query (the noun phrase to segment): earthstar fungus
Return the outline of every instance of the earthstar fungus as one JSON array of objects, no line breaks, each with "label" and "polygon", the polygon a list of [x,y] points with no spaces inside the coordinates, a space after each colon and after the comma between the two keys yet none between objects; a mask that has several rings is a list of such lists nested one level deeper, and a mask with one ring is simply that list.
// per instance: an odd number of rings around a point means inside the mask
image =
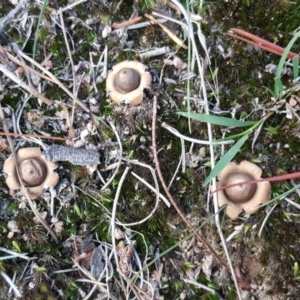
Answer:
[{"label": "earthstar fungus", "polygon": [[143,97],[143,91],[145,88],[150,89],[152,78],[149,72],[147,72],[147,68],[148,67],[137,61],[124,61],[120,63],[113,66],[112,71],[108,75],[106,81],[106,88],[107,94],[111,100],[118,104],[128,104],[136,106],[142,103]]},{"label": "earthstar fungus", "polygon": [[[266,181],[267,182],[261,182],[250,184],[245,184],[227,188],[223,190],[218,191],[218,200],[219,208],[227,203],[226,212],[227,216],[233,219],[237,218],[241,211],[243,210],[248,214],[253,214],[257,212],[259,208],[259,204],[267,202],[270,198],[271,194],[271,187],[270,182]],[[231,161],[218,175],[219,182],[217,184],[217,188],[219,188],[241,182],[260,179],[263,170],[251,162],[243,161],[238,165]]]},{"label": "earthstar fungus", "polygon": [[[35,147],[29,147],[20,149],[17,154],[17,158],[21,177],[23,184],[27,191],[31,199],[35,199],[42,194],[44,188],[49,187],[54,187],[58,182],[59,178],[57,174],[52,171],[59,165],[57,163],[51,162],[46,160],[44,156],[41,152],[39,148]],[[17,172],[14,157],[9,157],[11,158],[6,159],[4,163],[3,171],[8,174],[6,181],[9,188],[13,190],[20,189],[24,195],[24,191],[19,180]]]}]

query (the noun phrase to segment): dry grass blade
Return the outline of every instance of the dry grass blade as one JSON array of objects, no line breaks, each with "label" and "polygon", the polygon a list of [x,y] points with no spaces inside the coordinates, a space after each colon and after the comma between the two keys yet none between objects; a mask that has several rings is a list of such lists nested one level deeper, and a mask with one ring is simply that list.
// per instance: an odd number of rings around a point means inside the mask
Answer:
[{"label": "dry grass blade", "polygon": [[[120,269],[118,256],[117,249],[116,241],[115,237],[116,227],[116,214],[118,202],[118,200],[121,190],[123,183],[126,177],[129,170],[129,167],[126,167],[119,182],[114,201],[112,211],[111,222],[112,242],[113,253],[115,261],[117,266],[117,270],[119,270]],[[121,285],[124,293],[126,294],[126,290],[124,284],[122,276],[120,277],[121,283]]]},{"label": "dry grass blade", "polygon": [[63,8],[62,7],[62,12],[64,12],[70,10],[79,5],[89,0],[79,0],[77,1],[76,1]]},{"label": "dry grass blade", "polygon": [[186,46],[182,40],[181,40],[175,35],[165,26],[163,25],[155,19],[155,18],[148,14],[145,14],[146,17],[157,24],[158,25],[165,31],[174,42],[184,49],[188,49],[188,47]]},{"label": "dry grass blade", "polygon": [[24,81],[20,79],[6,68],[4,65],[0,64],[0,71],[2,71],[6,76],[12,80],[21,87],[28,92],[33,95],[37,98],[44,102],[44,103],[48,105],[52,105],[53,103],[53,101],[52,101],[41,94],[31,87],[26,84],[25,83]]},{"label": "dry grass blade", "polygon": [[57,79],[54,75],[41,65],[21,51],[17,45],[13,43],[10,45],[13,47],[14,51],[17,55],[19,55],[34,65],[50,77],[52,82],[53,82],[56,84],[68,95],[84,110],[88,113],[90,113],[90,110],[75,96]]},{"label": "dry grass blade", "polygon": [[[142,178],[133,172],[130,173],[134,176],[144,184],[151,190],[154,192],[156,192],[156,189],[153,187],[147,182]],[[160,193],[159,192],[159,196],[161,200],[165,202],[166,206],[169,207],[171,206],[169,201]]]},{"label": "dry grass blade", "polygon": [[5,52],[4,52],[7,58],[8,58],[15,63],[21,67],[29,71],[29,72],[41,77],[49,81],[54,83],[54,82],[51,78],[44,75],[28,66],[27,65],[16,58],[11,54],[7,51],[6,51],[2,48]]},{"label": "dry grass blade", "polygon": [[5,272],[1,271],[0,274],[2,277],[9,285],[14,292],[14,293],[17,298],[21,298],[22,295],[18,289],[18,288],[10,278]]}]

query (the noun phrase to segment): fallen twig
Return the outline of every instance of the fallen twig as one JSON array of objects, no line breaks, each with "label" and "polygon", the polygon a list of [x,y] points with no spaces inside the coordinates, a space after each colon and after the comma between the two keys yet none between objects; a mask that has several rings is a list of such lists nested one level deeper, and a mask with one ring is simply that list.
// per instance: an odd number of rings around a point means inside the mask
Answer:
[{"label": "fallen twig", "polygon": [[300,172],[296,172],[294,173],[293,173],[281,175],[265,178],[262,178],[254,180],[244,181],[233,184],[227,185],[219,188],[211,192],[212,194],[222,190],[237,186],[239,186],[247,184],[252,184],[262,182],[269,182],[286,180],[298,178],[300,178]]},{"label": "fallen twig", "polygon": [[21,134],[6,132],[0,132],[0,135],[9,136],[28,137],[26,138],[37,138],[46,139],[57,140],[64,141],[67,139],[65,138],[57,137],[41,135],[31,134]]},{"label": "fallen twig", "polygon": [[125,28],[129,26],[137,23],[143,19],[141,16],[139,16],[134,18],[133,18],[129,20],[125,21],[121,23],[113,23],[111,26],[111,28],[116,29],[121,29]]},{"label": "fallen twig", "polygon": [[[226,35],[236,39],[240,40],[257,47],[268,51],[275,54],[282,56],[284,52],[284,48],[274,44],[274,43],[268,41],[255,35],[241,29],[236,28],[232,28],[231,27],[230,32],[226,33]],[[299,54],[297,54],[293,52],[289,52],[287,56],[291,59],[298,55]]]}]

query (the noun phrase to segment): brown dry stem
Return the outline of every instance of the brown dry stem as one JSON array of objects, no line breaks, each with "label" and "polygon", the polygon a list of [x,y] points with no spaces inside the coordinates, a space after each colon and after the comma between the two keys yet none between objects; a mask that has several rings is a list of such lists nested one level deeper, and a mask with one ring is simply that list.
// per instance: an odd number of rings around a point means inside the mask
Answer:
[{"label": "brown dry stem", "polygon": [[125,21],[121,23],[113,23],[111,26],[111,28],[116,29],[121,29],[125,28],[129,26],[137,23],[143,19],[141,16],[139,16],[134,18],[133,18],[129,20]]},{"label": "brown dry stem", "polygon": [[49,136],[40,135],[32,134],[21,134],[6,132],[0,132],[0,135],[9,136],[28,137],[26,138],[39,138],[44,139],[57,140],[64,141],[67,139],[65,138]]}]

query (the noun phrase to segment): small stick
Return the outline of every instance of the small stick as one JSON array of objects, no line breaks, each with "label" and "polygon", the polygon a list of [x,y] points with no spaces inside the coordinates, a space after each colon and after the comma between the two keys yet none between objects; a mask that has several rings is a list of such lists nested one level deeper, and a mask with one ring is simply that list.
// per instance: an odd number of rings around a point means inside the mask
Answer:
[{"label": "small stick", "polygon": [[176,5],[169,1],[168,2],[168,6],[172,9],[181,14],[181,12],[180,8]]},{"label": "small stick", "polygon": [[[231,28],[230,31],[231,31],[235,34],[230,33],[226,33],[226,35],[231,37],[245,42],[249,44],[253,45],[270,52],[278,55],[282,55],[285,49],[284,48],[274,44],[274,43],[268,41],[255,35],[241,29],[235,28]],[[291,59],[296,56],[297,56],[297,54],[293,52],[289,52],[287,56]]]},{"label": "small stick", "polygon": [[287,180],[296,178],[300,178],[300,172],[296,172],[294,173],[293,173],[281,175],[265,178],[262,178],[254,180],[243,181],[238,183],[232,184],[225,186],[219,188],[211,192],[212,194],[225,189],[237,186],[239,186],[247,184],[252,184],[262,182],[271,182],[276,181]]},{"label": "small stick", "polygon": [[32,138],[37,138],[46,139],[57,140],[64,141],[67,139],[65,138],[49,136],[40,135],[32,134],[21,134],[5,132],[0,132],[0,135],[9,136],[16,136]]},{"label": "small stick", "polygon": [[116,29],[120,29],[125,28],[129,26],[137,23],[143,19],[142,15],[137,17],[133,18],[129,20],[125,21],[121,23],[113,23],[111,26],[111,28]]}]

